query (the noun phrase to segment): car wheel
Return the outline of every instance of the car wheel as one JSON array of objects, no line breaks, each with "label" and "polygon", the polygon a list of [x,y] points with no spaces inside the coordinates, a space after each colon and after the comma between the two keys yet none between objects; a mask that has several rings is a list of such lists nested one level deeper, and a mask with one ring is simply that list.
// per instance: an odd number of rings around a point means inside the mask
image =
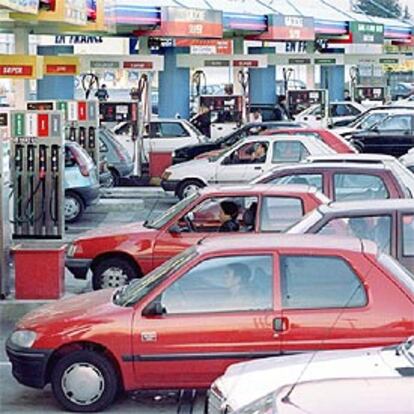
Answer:
[{"label": "car wheel", "polygon": [[109,258],[101,261],[93,268],[92,285],[94,290],[119,287],[128,284],[130,280],[138,277],[136,270],[127,260],[120,258]]},{"label": "car wheel", "polygon": [[360,153],[364,152],[362,143],[359,141],[352,141],[351,143],[356,150]]},{"label": "car wheel", "polygon": [[197,192],[202,188],[205,186],[201,181],[194,179],[190,179],[182,182],[179,187],[177,193],[178,197],[181,199],[185,198]]},{"label": "car wheel", "polygon": [[64,215],[66,223],[73,223],[78,221],[82,217],[85,207],[84,202],[81,197],[77,194],[73,192],[65,192],[64,209]]},{"label": "car wheel", "polygon": [[108,183],[107,187],[114,187],[119,185],[120,177],[119,173],[115,170],[113,168],[109,169],[109,170],[111,174],[111,178],[108,179]]},{"label": "car wheel", "polygon": [[96,352],[88,350],[80,350],[69,354],[60,359],[54,367],[52,372],[51,379],[52,390],[55,398],[65,410],[79,412],[93,412],[102,411],[112,403],[116,397],[119,386],[117,373],[112,364],[107,358]]}]

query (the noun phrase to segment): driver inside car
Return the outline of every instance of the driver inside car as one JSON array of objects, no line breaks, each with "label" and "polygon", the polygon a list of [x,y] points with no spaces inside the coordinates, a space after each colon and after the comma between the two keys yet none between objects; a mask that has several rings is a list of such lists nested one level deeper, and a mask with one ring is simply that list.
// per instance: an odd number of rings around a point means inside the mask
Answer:
[{"label": "driver inside car", "polygon": [[238,232],[240,228],[240,224],[236,221],[239,214],[239,206],[234,202],[225,200],[220,203],[220,208],[219,217],[221,224],[220,229],[219,227],[219,232]]}]

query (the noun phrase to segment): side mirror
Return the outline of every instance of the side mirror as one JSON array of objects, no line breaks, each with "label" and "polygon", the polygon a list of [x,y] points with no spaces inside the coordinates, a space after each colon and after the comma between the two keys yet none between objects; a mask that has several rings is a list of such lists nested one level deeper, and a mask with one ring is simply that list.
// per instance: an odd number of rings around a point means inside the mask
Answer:
[{"label": "side mirror", "polygon": [[165,308],[164,308],[159,300],[154,300],[154,301],[150,303],[144,308],[142,312],[142,316],[161,316],[166,313]]}]

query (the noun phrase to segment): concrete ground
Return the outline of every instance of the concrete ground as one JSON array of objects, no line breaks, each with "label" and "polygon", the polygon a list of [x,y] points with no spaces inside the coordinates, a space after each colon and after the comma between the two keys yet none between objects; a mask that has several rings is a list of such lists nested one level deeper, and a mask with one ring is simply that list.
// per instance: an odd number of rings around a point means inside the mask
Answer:
[{"label": "concrete ground", "polygon": [[[78,223],[68,226],[64,242],[70,242],[84,232],[99,227],[110,225],[126,224],[131,222],[144,220],[154,215],[159,214],[177,201],[175,197],[166,195],[162,190],[154,189],[118,188],[120,189],[107,190],[105,196],[98,205],[87,209],[82,220]],[[0,413],[57,413],[62,412],[53,397],[49,386],[42,390],[37,390],[22,386],[13,377],[11,373],[11,365],[8,361],[5,351],[5,341],[13,329],[15,322],[25,314],[46,302],[42,301],[18,301],[10,297],[0,303]],[[151,394],[135,393],[123,396],[106,412],[129,413],[177,413],[177,393],[159,393],[155,392]],[[66,296],[91,291],[90,281],[81,281],[74,279],[70,272],[66,270],[65,277]],[[204,393],[198,396],[193,413],[202,413],[204,406]]]}]

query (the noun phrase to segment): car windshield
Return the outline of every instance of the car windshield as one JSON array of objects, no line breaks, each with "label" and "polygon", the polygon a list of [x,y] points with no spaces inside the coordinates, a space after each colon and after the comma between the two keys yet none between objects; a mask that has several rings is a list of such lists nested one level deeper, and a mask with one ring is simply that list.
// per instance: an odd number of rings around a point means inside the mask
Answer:
[{"label": "car windshield", "polygon": [[286,233],[293,234],[303,234],[305,233],[319,221],[323,218],[323,216],[321,212],[317,209],[315,209],[304,216],[301,221],[295,224],[286,230]]},{"label": "car windshield", "polygon": [[389,114],[385,112],[377,112],[379,113],[375,113],[367,114],[364,118],[360,120],[359,124],[361,129],[367,129],[371,127],[382,120]]},{"label": "car windshield", "polygon": [[143,225],[148,228],[159,229],[162,227],[181,211],[183,210],[197,198],[199,197],[199,193],[195,193],[190,195],[171,207],[160,215],[152,219],[148,219]]},{"label": "car windshield", "polygon": [[381,253],[378,258],[379,263],[385,268],[404,286],[407,288],[411,295],[414,295],[414,275],[405,268],[394,259],[385,253]]},{"label": "car windshield", "polygon": [[122,287],[116,290],[113,297],[113,302],[120,306],[126,307],[134,305],[159,285],[182,266],[198,255],[197,251],[194,246],[169,260],[158,267],[141,279],[136,279],[128,285]]}]

